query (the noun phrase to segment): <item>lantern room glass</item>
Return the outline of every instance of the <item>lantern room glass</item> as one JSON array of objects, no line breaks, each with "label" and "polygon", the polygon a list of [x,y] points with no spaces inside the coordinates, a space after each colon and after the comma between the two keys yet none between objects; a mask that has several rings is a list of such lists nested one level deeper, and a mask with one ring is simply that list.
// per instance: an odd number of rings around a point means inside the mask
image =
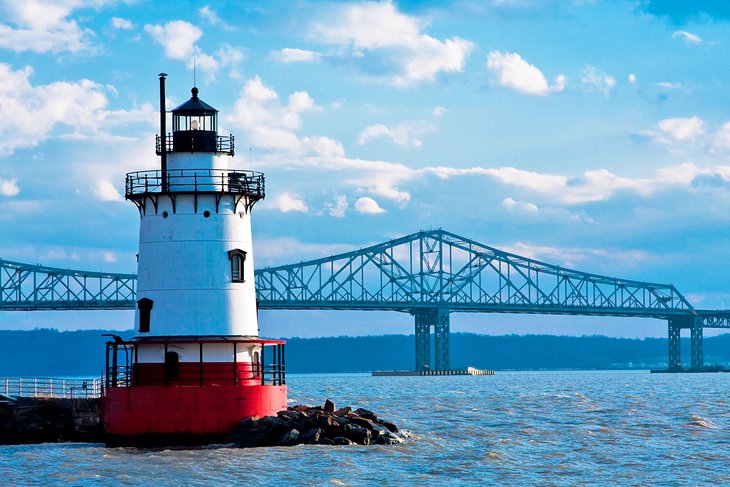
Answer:
[{"label": "lantern room glass", "polygon": [[173,132],[198,130],[205,131],[217,132],[217,113],[212,114],[198,115],[185,115],[173,114]]}]

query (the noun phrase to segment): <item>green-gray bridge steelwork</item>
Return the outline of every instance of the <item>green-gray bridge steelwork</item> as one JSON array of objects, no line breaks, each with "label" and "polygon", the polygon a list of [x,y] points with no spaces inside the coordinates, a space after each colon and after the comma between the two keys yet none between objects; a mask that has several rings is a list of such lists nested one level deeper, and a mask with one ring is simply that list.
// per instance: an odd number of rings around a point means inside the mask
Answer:
[{"label": "green-gray bridge steelwork", "polygon": [[[668,365],[670,370],[680,370],[680,337],[682,329],[689,329],[691,340],[691,370],[703,370],[702,336],[704,328],[730,328],[730,312],[696,310],[673,285],[621,279],[572,270],[502,251],[443,230],[420,232],[347,253],[299,263],[258,269],[255,275],[260,309],[391,310],[413,314],[415,323],[416,370],[449,370],[450,312],[528,313],[537,314],[641,317],[667,320],[669,336]],[[0,310],[77,309],[131,309],[135,307],[135,275],[86,272],[0,261]],[[430,364],[432,331],[434,336],[434,364]]]}]

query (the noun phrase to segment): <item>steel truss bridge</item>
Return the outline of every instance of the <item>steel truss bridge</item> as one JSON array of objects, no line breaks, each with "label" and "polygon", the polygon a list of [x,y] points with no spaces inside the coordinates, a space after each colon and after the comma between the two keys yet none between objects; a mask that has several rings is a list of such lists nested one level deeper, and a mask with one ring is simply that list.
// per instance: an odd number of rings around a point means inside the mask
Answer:
[{"label": "steel truss bridge", "polygon": [[[450,316],[451,312],[512,313],[636,317],[666,320],[668,324],[668,370],[681,371],[680,341],[682,329],[690,329],[692,371],[704,370],[702,343],[703,328],[730,328],[730,311],[696,310],[673,285],[614,278],[568,269],[503,251],[443,230],[419,232],[358,250],[315,260],[257,270],[255,276],[260,309],[387,310],[411,313],[415,323],[416,370],[449,370]],[[0,260],[0,310],[134,309],[136,276],[132,274],[118,274],[69,270]],[[433,333],[434,360],[431,364],[431,333]]]}]

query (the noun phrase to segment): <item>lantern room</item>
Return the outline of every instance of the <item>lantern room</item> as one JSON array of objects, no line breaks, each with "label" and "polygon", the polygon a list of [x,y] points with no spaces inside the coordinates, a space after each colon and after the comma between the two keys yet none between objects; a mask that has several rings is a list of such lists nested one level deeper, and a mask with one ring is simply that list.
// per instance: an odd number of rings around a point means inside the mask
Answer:
[{"label": "lantern room", "polygon": [[[191,89],[192,96],[189,100],[172,110],[172,135],[168,134],[164,137],[165,141],[164,146],[167,153],[184,152],[194,153],[199,152],[222,152],[233,156],[233,135],[223,136],[218,136],[218,110],[207,104],[198,97],[199,90],[196,86]],[[162,141],[158,138],[157,154],[162,155]]]},{"label": "lantern room", "polygon": [[212,132],[217,132],[217,119],[218,111],[197,97],[199,92],[198,87],[193,87],[191,91],[192,95],[191,99],[172,110],[173,132],[198,130]]}]

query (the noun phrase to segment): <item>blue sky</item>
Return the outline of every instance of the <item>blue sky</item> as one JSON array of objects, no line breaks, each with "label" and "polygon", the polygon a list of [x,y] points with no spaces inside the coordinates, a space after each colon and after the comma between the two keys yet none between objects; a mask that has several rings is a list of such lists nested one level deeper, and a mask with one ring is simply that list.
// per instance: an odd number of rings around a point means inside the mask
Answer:
[{"label": "blue sky", "polygon": [[[201,98],[220,110],[221,131],[235,134],[238,166],[266,172],[268,198],[254,208],[256,266],[287,263],[349,250],[419,230],[439,227],[515,253],[591,272],[675,284],[699,308],[726,308],[730,303],[730,19],[730,9],[720,2],[563,0],[419,1],[390,2],[250,1],[175,2],[82,0],[5,2],[0,7],[0,258],[89,270],[134,272],[138,230],[138,211],[122,197],[125,172],[157,168],[153,137],[158,131],[158,72],[168,72],[168,108],[189,98],[194,64]],[[666,325],[659,321],[453,315],[452,327],[455,331],[664,336]],[[263,312],[261,330],[269,336],[412,333],[411,317],[397,314]],[[0,327],[130,327],[130,312],[0,314]]]}]

